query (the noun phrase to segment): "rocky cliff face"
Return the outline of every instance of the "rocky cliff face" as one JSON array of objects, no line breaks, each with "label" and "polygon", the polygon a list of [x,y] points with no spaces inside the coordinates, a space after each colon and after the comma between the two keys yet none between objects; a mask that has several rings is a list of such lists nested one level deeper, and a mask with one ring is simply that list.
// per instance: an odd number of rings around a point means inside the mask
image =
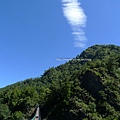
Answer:
[{"label": "rocky cliff face", "polygon": [[88,70],[88,72],[87,70],[83,76],[82,75],[81,83],[82,87],[86,89],[91,95],[97,99],[101,98],[100,97],[99,91],[103,90],[104,88],[101,81],[102,81],[100,77],[96,76],[97,75],[93,72]]}]

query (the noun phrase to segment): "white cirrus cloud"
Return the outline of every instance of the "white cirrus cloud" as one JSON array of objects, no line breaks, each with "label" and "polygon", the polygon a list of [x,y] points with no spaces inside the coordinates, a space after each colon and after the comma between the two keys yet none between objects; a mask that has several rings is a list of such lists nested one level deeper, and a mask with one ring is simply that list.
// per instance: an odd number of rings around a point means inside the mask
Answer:
[{"label": "white cirrus cloud", "polygon": [[72,33],[75,39],[74,43],[75,47],[85,47],[85,43],[87,39],[86,37],[83,29],[86,25],[87,17],[84,12],[80,5],[81,5],[80,1],[79,3],[78,0],[62,0],[63,12],[63,13],[65,17],[68,21],[68,22],[71,26],[73,31]]}]

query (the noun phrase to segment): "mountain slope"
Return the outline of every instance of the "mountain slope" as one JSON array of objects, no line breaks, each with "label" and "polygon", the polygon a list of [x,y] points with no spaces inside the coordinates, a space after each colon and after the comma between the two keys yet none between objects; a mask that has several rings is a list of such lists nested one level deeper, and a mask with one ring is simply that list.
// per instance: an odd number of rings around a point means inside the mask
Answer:
[{"label": "mountain slope", "polygon": [[55,68],[50,68],[49,70],[45,71],[43,75],[39,78],[30,79],[8,86],[4,88],[0,89],[0,120],[6,120],[10,119],[15,120],[19,120],[23,119],[28,119],[33,112],[36,105],[39,104],[41,108],[41,115],[44,120],[119,120],[120,118],[120,60],[120,47],[113,45],[95,45],[88,48],[75,58],[68,62]]}]

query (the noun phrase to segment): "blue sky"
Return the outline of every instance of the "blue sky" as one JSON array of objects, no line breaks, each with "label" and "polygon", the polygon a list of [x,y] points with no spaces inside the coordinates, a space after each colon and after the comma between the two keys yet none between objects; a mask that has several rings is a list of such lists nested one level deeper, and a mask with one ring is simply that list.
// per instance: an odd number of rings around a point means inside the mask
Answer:
[{"label": "blue sky", "polygon": [[[50,67],[57,66],[67,61],[59,61],[55,59],[60,58],[72,58],[81,53],[86,48],[95,44],[111,44],[120,45],[120,36],[119,32],[120,26],[119,20],[120,21],[120,0],[91,0],[93,1],[87,0],[80,0],[76,1],[74,8],[78,10],[78,14],[82,10],[84,16],[80,16],[83,21],[80,24],[76,23],[73,25],[68,17],[65,13],[64,8],[68,3],[66,0],[33,0],[0,0],[0,88],[10,84],[29,78],[39,77],[46,70]],[[78,40],[81,45],[83,40],[84,46],[83,48],[75,45],[76,35],[73,34],[73,32],[82,32],[82,37]],[[79,25],[80,29],[76,29],[79,27],[76,25]],[[84,39],[80,40],[84,35]],[[86,24],[86,27],[81,25]],[[76,19],[75,13],[73,14]]]}]

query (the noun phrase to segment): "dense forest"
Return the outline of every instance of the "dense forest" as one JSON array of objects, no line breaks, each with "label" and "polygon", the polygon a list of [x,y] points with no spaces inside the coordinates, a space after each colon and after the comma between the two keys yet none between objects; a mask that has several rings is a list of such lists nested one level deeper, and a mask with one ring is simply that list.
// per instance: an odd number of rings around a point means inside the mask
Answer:
[{"label": "dense forest", "polygon": [[42,77],[32,78],[10,85],[0,89],[0,120],[28,120],[34,111],[35,105],[40,105],[42,119],[45,120],[120,120],[120,47],[113,45],[95,45],[88,48],[79,55],[64,64],[60,65],[57,67],[53,67],[45,71]]}]

